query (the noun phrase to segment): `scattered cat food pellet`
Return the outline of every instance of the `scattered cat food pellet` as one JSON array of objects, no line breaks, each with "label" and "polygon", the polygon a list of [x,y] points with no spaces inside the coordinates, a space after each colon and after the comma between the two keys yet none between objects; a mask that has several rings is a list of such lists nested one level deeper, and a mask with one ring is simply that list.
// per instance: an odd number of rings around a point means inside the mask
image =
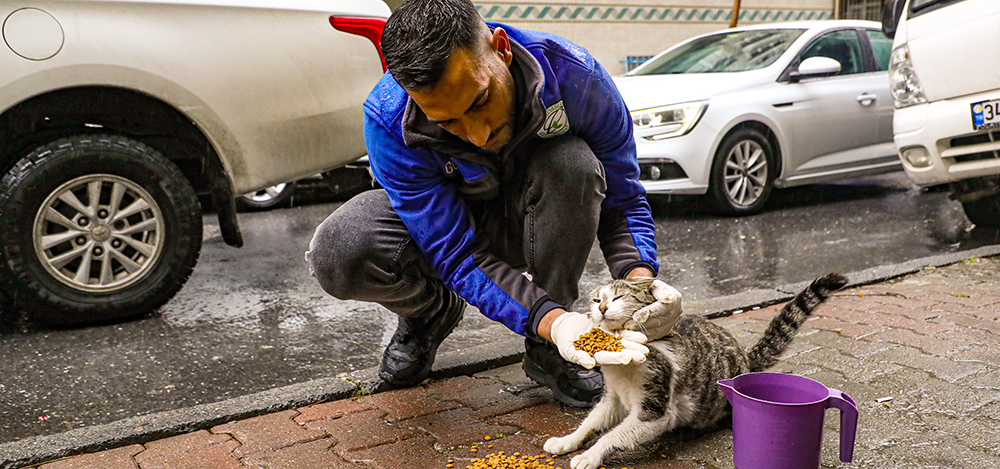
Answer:
[{"label": "scattered cat food pellet", "polygon": [[467,466],[467,469],[562,469],[551,465],[553,460],[551,458],[544,462],[539,461],[549,457],[545,455],[532,456],[520,455],[520,453],[514,453],[514,455],[506,456],[501,452],[489,454],[481,458],[475,458],[471,460],[471,465]]},{"label": "scattered cat food pellet", "polygon": [[484,441],[485,440],[487,441],[491,439],[491,436],[488,436],[488,435],[484,437]]},{"label": "scattered cat food pellet", "polygon": [[614,336],[598,328],[593,328],[592,330],[580,336],[573,344],[576,349],[586,351],[592,356],[597,352],[602,351],[613,351],[615,352],[623,350],[621,342]]}]

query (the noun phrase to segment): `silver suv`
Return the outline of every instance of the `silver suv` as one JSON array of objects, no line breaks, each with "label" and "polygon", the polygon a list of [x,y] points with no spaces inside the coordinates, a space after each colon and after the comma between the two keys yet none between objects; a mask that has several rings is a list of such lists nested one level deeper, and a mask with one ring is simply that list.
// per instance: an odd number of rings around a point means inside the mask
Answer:
[{"label": "silver suv", "polygon": [[198,196],[211,197],[226,244],[242,245],[232,197],[345,165],[364,155],[361,104],[384,70],[376,46],[390,9],[380,0],[244,0],[226,1],[0,0],[4,44],[0,46],[0,227],[0,297],[50,324],[71,325],[117,320],[148,313],[169,300],[188,279],[196,263],[202,243],[202,220]]}]

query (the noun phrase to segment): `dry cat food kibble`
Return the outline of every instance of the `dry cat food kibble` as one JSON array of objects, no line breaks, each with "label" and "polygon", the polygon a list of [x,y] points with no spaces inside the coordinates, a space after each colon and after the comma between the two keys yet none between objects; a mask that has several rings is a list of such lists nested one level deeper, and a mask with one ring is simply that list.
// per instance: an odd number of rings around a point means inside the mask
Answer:
[{"label": "dry cat food kibble", "polygon": [[[511,456],[505,456],[502,451],[497,453],[488,455],[483,458],[475,458],[471,460],[472,464],[465,467],[468,469],[562,469],[561,467],[553,466],[553,460],[546,455],[532,456],[523,456],[519,453],[515,453]],[[449,460],[448,467],[452,467],[453,460]],[[606,469],[602,465],[599,469]],[[625,466],[621,469],[628,469]]]},{"label": "dry cat food kibble", "polygon": [[590,331],[580,336],[573,344],[576,349],[586,351],[592,356],[599,351],[612,351],[617,352],[623,350],[621,342],[614,336],[598,328],[594,328]]},{"label": "dry cat food kibble", "polygon": [[472,464],[467,466],[467,469],[561,469],[552,465],[552,459],[546,459],[547,455],[531,456],[523,456],[519,453],[515,453],[511,456],[507,456],[502,452],[488,454],[483,458],[475,458],[471,460]]}]

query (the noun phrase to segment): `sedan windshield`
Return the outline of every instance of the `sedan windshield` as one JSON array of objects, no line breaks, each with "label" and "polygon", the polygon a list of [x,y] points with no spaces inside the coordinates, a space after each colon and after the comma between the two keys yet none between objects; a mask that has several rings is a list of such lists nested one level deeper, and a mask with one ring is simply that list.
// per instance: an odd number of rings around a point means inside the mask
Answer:
[{"label": "sedan windshield", "polygon": [[760,69],[772,64],[805,30],[801,29],[774,29],[772,30],[753,30],[715,34],[696,39],[678,47],[634,70],[628,75],[647,75],[738,72]]}]

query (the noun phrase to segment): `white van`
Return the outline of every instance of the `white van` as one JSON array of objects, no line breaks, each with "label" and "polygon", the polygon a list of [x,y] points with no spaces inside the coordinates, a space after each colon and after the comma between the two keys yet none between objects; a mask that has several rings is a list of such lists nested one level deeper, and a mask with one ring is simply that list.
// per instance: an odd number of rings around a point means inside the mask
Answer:
[{"label": "white van", "polygon": [[895,142],[906,173],[921,187],[949,183],[953,198],[961,202],[969,219],[978,225],[1000,227],[1000,0],[890,0],[884,8],[883,32],[894,39],[889,69],[890,83],[895,105],[893,124]]}]

